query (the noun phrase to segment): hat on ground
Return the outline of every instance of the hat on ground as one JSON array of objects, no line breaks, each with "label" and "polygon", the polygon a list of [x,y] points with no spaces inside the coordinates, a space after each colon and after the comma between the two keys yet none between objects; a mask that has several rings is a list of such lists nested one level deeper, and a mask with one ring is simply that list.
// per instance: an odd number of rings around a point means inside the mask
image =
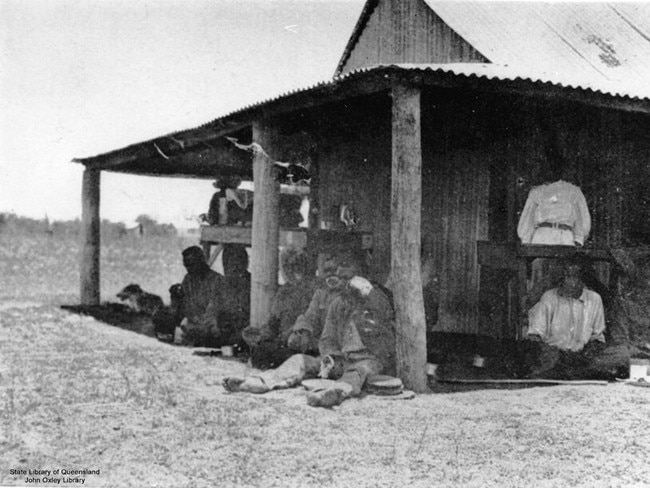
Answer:
[{"label": "hat on ground", "polygon": [[402,381],[398,378],[386,375],[377,375],[368,377],[365,387],[365,390],[369,393],[382,396],[389,396],[398,395],[403,392],[404,388]]}]

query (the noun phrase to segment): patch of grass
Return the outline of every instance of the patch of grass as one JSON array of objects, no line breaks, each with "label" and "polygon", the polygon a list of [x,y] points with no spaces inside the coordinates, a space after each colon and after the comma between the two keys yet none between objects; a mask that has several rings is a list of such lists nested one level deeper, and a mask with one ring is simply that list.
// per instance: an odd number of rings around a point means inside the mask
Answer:
[{"label": "patch of grass", "polygon": [[[0,275],[4,277],[0,282],[0,300],[38,300],[45,303],[62,304],[76,304],[79,300],[80,277],[79,272],[80,240],[74,237],[26,234],[22,235],[0,233]],[[117,301],[116,293],[129,283],[138,283],[147,291],[160,295],[164,301],[169,302],[168,289],[173,283],[180,282],[185,273],[182,263],[181,252],[187,246],[197,244],[196,238],[151,236],[143,238],[128,237],[102,242],[100,262],[101,290],[102,301]]]}]

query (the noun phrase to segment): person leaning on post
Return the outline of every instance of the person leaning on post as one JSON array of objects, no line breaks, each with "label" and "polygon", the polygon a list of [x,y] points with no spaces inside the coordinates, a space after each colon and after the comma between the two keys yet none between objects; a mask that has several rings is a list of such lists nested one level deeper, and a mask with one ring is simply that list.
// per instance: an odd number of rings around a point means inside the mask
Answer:
[{"label": "person leaning on post", "polygon": [[251,350],[251,359],[253,367],[261,369],[267,369],[278,366],[296,352],[309,352],[309,340],[295,344],[292,338],[291,344],[293,348],[289,346],[289,339],[294,337],[293,328],[298,318],[303,317],[311,302],[314,295],[315,286],[315,278],[309,258],[304,252],[291,248],[282,251],[280,258],[280,268],[285,282],[278,290],[273,298],[269,320],[260,328],[249,326],[242,331],[242,335]]},{"label": "person leaning on post", "polygon": [[395,374],[395,340],[393,311],[385,294],[362,275],[363,263],[351,253],[339,257],[336,276],[330,280],[334,286],[337,281],[342,291],[331,303],[327,311],[322,335],[318,343],[320,358],[296,353],[276,369],[250,375],[244,378],[228,377],[223,380],[223,387],[230,392],[266,393],[271,390],[293,387],[306,378],[313,378],[319,375],[337,380],[331,387],[309,393],[306,400],[311,406],[331,407],[339,404],[347,398],[359,395],[369,375],[384,373]]}]

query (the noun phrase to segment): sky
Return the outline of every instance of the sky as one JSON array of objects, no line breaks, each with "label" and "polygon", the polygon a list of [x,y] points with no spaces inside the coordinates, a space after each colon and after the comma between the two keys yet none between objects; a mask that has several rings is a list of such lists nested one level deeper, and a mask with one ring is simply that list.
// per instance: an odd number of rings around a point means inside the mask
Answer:
[{"label": "sky", "polygon": [[[66,220],[81,217],[81,179],[83,166],[71,162],[72,158],[96,155],[171,132],[196,127],[238,108],[331,78],[363,6],[363,0],[0,0],[0,211],[41,219]],[[141,214],[182,227],[195,227],[198,214],[205,212],[213,190],[212,181],[142,177],[102,172],[101,217],[130,224]]]}]

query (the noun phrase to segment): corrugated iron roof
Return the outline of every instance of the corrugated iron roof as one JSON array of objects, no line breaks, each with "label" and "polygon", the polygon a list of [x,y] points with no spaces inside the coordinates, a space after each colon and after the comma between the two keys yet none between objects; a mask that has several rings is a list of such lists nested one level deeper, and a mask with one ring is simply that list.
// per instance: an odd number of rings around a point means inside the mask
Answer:
[{"label": "corrugated iron roof", "polygon": [[[462,37],[490,60],[491,64],[471,63],[378,65],[360,69],[312,85],[306,88],[291,91],[233,111],[195,128],[176,132],[162,137],[174,136],[214,129],[234,117],[284,99],[322,89],[334,89],[340,82],[384,69],[417,70],[466,78],[474,77],[488,80],[529,82],[537,89],[542,84],[575,90],[577,94],[593,92],[623,100],[642,100],[626,106],[647,112],[650,98],[650,2],[611,3],[545,2],[442,1],[424,0],[428,6]],[[353,47],[377,1],[368,0],[348,44],[346,52]],[[139,146],[158,140],[157,138],[96,156],[74,160],[84,163],[109,155],[136,151]]]},{"label": "corrugated iron roof", "polygon": [[539,90],[550,87],[573,90],[564,94],[569,97],[573,94],[590,96],[584,103],[606,103],[615,100],[627,109],[650,112],[650,98],[633,97],[625,93],[618,93],[613,86],[608,92],[601,88],[585,88],[581,85],[568,82],[562,83],[539,76],[528,76],[511,67],[492,64],[468,63],[458,63],[454,64],[399,64],[379,65],[356,70],[330,80],[319,82],[303,89],[293,90],[225,114],[200,126],[175,132],[92,157],[79,158],[72,161],[87,164],[106,158],[129,156],[135,160],[142,149],[160,140],[171,138],[181,139],[191,134],[199,138],[201,131],[212,134],[221,127],[227,129],[230,122],[242,116],[246,119],[250,113],[276,102],[289,101],[294,97],[322,92],[326,93],[337,88],[340,84],[361,81],[366,77],[375,75],[382,77],[391,72],[412,72],[417,71],[430,76],[442,75],[449,77],[447,81],[455,79],[461,80],[475,78],[498,82],[513,82],[522,81]]},{"label": "corrugated iron roof", "polygon": [[[512,79],[516,77],[538,81],[546,81],[563,86],[591,89],[605,93],[650,99],[650,2],[618,3],[590,2],[513,2],[445,1],[424,0],[427,4],[448,25],[496,66],[484,65],[479,68],[468,67],[467,71],[477,70],[487,76]],[[455,72],[460,73],[462,69],[456,66]]]},{"label": "corrugated iron roof", "polygon": [[296,89],[242,108],[228,113],[202,126],[208,126],[218,121],[243,112],[257,108],[278,100],[317,89],[333,86],[338,82],[361,76],[365,74],[385,69],[398,69],[402,70],[445,73],[462,77],[476,77],[489,80],[506,81],[515,81],[519,80],[534,83],[549,83],[559,88],[568,88],[580,91],[590,91],[602,94],[633,99],[650,99],[650,94],[643,96],[636,95],[620,90],[617,84],[604,82],[599,86],[585,86],[567,76],[564,81],[554,80],[551,76],[538,71],[531,73],[511,66],[481,63],[440,63],[438,64],[390,64],[376,65],[358,69],[335,77],[331,80],[325,80],[301,89]]}]

